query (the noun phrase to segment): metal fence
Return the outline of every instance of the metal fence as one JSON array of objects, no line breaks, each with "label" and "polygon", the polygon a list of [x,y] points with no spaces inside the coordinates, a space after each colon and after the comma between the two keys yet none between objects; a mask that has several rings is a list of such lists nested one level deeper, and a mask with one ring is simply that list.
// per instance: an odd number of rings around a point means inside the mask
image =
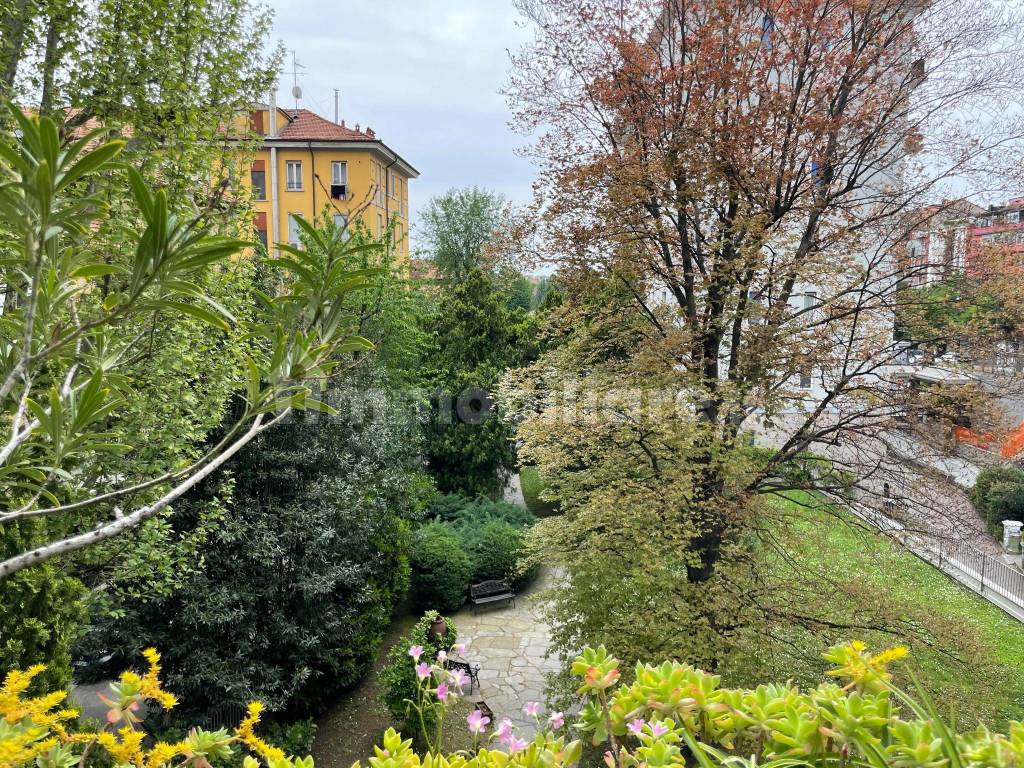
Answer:
[{"label": "metal fence", "polygon": [[904,526],[880,512],[862,505],[857,505],[853,510],[857,516],[903,544],[908,550],[955,578],[963,584],[1006,610],[998,597],[1015,605],[1020,611],[1007,611],[1024,622],[1024,573],[1019,569],[985,553],[963,540],[928,535],[907,531]]}]

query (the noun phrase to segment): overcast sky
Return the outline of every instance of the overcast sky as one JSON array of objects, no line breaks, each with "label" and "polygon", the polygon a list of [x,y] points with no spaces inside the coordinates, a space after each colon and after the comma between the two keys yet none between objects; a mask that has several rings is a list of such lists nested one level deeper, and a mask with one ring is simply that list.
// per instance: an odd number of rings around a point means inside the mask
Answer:
[{"label": "overcast sky", "polygon": [[[276,10],[274,38],[294,50],[303,68],[298,78],[303,94],[300,105],[333,120],[335,87],[340,89],[340,117],[350,125],[371,126],[380,138],[421,172],[410,188],[413,217],[427,199],[454,186],[476,185],[496,189],[520,204],[528,199],[534,172],[530,163],[513,152],[524,140],[509,129],[510,113],[500,92],[509,66],[508,49],[516,50],[528,36],[509,0],[263,0]],[[279,104],[292,108],[291,53],[280,79]]]}]

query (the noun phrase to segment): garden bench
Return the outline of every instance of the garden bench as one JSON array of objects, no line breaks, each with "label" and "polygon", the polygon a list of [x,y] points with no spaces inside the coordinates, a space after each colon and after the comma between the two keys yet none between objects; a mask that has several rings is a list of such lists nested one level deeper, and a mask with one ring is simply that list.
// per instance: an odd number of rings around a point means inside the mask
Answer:
[{"label": "garden bench", "polygon": [[470,695],[475,687],[479,688],[479,681],[478,674],[481,668],[480,665],[473,666],[466,662],[445,659],[445,668],[451,671],[456,670],[460,670],[470,679]]},{"label": "garden bench", "polygon": [[516,595],[512,590],[508,580],[489,580],[470,586],[470,600],[473,606],[474,614],[479,606],[497,602],[510,601],[514,607]]}]

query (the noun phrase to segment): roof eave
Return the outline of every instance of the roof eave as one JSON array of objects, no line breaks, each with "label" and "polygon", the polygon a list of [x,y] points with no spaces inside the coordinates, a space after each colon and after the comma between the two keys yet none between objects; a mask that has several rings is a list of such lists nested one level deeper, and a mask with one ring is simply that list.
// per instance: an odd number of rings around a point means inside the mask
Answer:
[{"label": "roof eave", "polygon": [[382,141],[374,139],[302,139],[278,137],[274,138],[264,137],[263,145],[271,145],[282,148],[349,149],[375,150],[389,161],[393,161],[409,178],[418,178],[420,174],[418,170],[406,161]]}]

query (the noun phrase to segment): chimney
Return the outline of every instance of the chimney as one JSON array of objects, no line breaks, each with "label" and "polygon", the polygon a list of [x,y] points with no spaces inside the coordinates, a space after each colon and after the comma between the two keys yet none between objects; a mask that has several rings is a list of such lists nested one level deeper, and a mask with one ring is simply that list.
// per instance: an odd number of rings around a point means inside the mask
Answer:
[{"label": "chimney", "polygon": [[278,138],[277,121],[276,89],[270,90],[269,103],[269,138]]},{"label": "chimney", "polygon": [[366,131],[366,135],[371,138],[375,138],[375,133],[371,127],[367,126]]}]

